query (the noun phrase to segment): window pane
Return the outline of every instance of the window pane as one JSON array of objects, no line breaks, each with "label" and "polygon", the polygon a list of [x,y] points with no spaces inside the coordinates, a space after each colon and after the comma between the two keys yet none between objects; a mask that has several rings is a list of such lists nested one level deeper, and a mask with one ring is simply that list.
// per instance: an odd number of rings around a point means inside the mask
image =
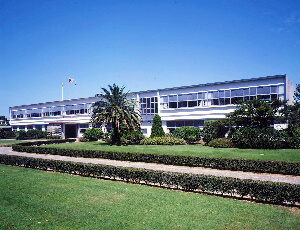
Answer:
[{"label": "window pane", "polygon": [[198,99],[204,99],[204,93],[198,93]]},{"label": "window pane", "polygon": [[220,98],[225,97],[225,92],[223,91],[219,91],[219,96]]},{"label": "window pane", "polygon": [[177,95],[172,95],[170,96],[169,97],[169,102],[177,102]]},{"label": "window pane", "polygon": [[278,93],[278,86],[271,86],[271,93]]},{"label": "window pane", "polygon": [[236,90],[236,96],[240,97],[243,96],[243,89],[240,89]]},{"label": "window pane", "polygon": [[250,95],[256,95],[256,88],[252,87],[250,89]]},{"label": "window pane", "polygon": [[204,124],[204,120],[195,120],[194,123],[195,128],[196,127],[203,126]]},{"label": "window pane", "polygon": [[276,100],[277,98],[277,94],[271,94],[271,100]]},{"label": "window pane", "polygon": [[176,122],[176,127],[180,127],[184,126],[184,121],[180,120],[179,120],[177,121]]},{"label": "window pane", "polygon": [[191,101],[193,100],[197,100],[197,94],[195,93],[191,94],[189,94],[187,95],[187,99]]},{"label": "window pane", "polygon": [[250,91],[248,87],[247,89],[243,89],[243,92],[244,96],[248,96],[250,93]]},{"label": "window pane", "polygon": [[175,122],[176,121],[167,121],[167,125],[168,129],[170,127],[176,127]]},{"label": "window pane", "polygon": [[225,97],[230,97],[230,90],[225,90]]},{"label": "window pane", "polygon": [[187,101],[179,101],[178,104],[178,108],[185,107],[187,107]]},{"label": "window pane", "polygon": [[197,101],[188,101],[188,107],[196,107],[197,105]]},{"label": "window pane", "polygon": [[270,87],[269,86],[265,86],[263,87],[258,87],[257,90],[257,94],[270,94]]},{"label": "window pane", "polygon": [[220,98],[219,101],[220,106],[221,105],[225,105],[225,98]]},{"label": "window pane", "polygon": [[163,96],[162,98],[161,96],[161,102],[163,103],[164,102],[168,102],[168,97],[167,96]]},{"label": "window pane", "polygon": [[285,86],[281,85],[279,86],[278,87],[278,93],[280,94],[284,94],[284,87]]},{"label": "window pane", "polygon": [[169,102],[169,108],[177,108],[177,102]]},{"label": "window pane", "polygon": [[225,98],[225,105],[230,104],[230,98]]},{"label": "window pane", "polygon": [[236,90],[231,90],[231,97],[235,97],[236,95]]},{"label": "window pane", "polygon": [[218,98],[218,91],[216,91],[212,93],[212,97],[214,98]]},{"label": "window pane", "polygon": [[265,100],[270,100],[270,95],[260,95],[259,94],[258,99]]},{"label": "window pane", "polygon": [[178,101],[186,101],[187,99],[187,95],[178,95]]},{"label": "window pane", "polygon": [[194,126],[194,121],[192,120],[186,120],[185,122],[185,126]]},{"label": "window pane", "polygon": [[218,105],[219,104],[218,99],[212,99],[212,105]]}]

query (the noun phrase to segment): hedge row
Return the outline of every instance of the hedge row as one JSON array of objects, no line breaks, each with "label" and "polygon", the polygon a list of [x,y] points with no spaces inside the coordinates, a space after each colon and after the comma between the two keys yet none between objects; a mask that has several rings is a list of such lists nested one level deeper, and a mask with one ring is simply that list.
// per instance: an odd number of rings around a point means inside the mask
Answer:
[{"label": "hedge row", "polygon": [[103,165],[85,164],[80,163],[41,159],[22,157],[18,156],[0,155],[0,163],[8,165],[19,166],[43,170],[50,170],[84,176],[97,177],[102,178],[117,179],[129,182],[138,183],[142,183],[152,185],[158,185],[162,187],[182,189],[188,191],[206,192],[207,193],[237,196],[244,198],[271,203],[281,204],[288,203],[300,203],[300,186],[296,185],[283,183],[263,182],[248,180],[244,180],[232,178],[225,178],[212,176],[188,174],[172,173],[140,169],[127,168]]},{"label": "hedge row", "polygon": [[271,161],[266,161],[245,159],[223,158],[197,157],[193,156],[168,155],[148,154],[141,153],[121,152],[99,151],[93,150],[79,150],[38,147],[37,146],[41,145],[68,142],[75,141],[73,140],[53,140],[51,141],[39,141],[35,142],[19,143],[12,146],[13,150],[21,152],[58,155],[75,157],[94,158],[101,158],[115,160],[138,162],[154,163],[183,166],[198,167],[205,167],[225,170],[269,173],[291,175],[300,175],[300,162]]}]

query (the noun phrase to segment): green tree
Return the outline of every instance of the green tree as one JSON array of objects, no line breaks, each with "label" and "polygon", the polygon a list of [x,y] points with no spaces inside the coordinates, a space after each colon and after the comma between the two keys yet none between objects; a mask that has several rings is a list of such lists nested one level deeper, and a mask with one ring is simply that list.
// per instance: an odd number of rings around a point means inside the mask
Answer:
[{"label": "green tree", "polygon": [[139,112],[136,108],[137,105],[135,100],[131,99],[127,99],[128,93],[124,93],[125,86],[120,88],[115,84],[112,86],[108,84],[109,90],[102,88],[103,92],[100,94],[101,100],[93,104],[93,110],[91,120],[93,126],[105,124],[107,125],[111,124],[113,130],[112,141],[113,144],[120,144],[121,131],[121,127],[123,126],[129,129],[137,130],[140,129],[141,121],[141,117]]},{"label": "green tree", "polygon": [[265,101],[257,99],[254,99],[250,101],[242,101],[237,103],[237,109],[231,113],[227,114],[227,118],[228,118],[234,122],[236,126],[240,127],[244,127],[263,128],[273,125],[275,120],[280,119],[282,112],[279,108],[284,105],[287,101],[281,101],[277,100],[271,101]]},{"label": "green tree", "polygon": [[232,122],[228,120],[209,120],[204,123],[203,132],[203,141],[207,144],[211,141],[218,138],[224,138],[226,134],[230,129],[232,125]]},{"label": "green tree", "polygon": [[294,96],[294,104],[292,105],[285,105],[284,110],[283,108],[284,121],[288,123],[289,130],[292,130],[300,127],[300,85],[298,84],[295,91]]},{"label": "green tree", "polygon": [[165,136],[165,133],[162,127],[162,123],[161,118],[158,114],[156,114],[153,119],[153,125],[152,123],[151,133],[150,137],[152,138],[155,137],[160,137]]}]

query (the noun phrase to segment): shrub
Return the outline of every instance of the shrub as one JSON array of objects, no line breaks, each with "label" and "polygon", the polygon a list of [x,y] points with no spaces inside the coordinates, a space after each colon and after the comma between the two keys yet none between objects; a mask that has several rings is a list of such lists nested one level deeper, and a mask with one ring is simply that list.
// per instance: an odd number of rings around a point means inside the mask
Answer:
[{"label": "shrub", "polygon": [[257,128],[244,127],[236,130],[231,139],[235,146],[242,148],[263,149],[278,149],[286,147],[286,135],[284,132],[275,130],[274,128],[265,128],[261,129]]},{"label": "shrub", "polygon": [[212,140],[217,138],[221,138],[225,137],[225,134],[230,130],[231,122],[227,120],[209,120],[211,121],[206,121],[203,128],[203,141],[207,144]]},{"label": "shrub", "polygon": [[38,130],[29,130],[26,132],[27,138],[28,139],[40,139],[45,138],[47,137],[47,133],[46,131]]},{"label": "shrub", "polygon": [[10,130],[4,130],[0,128],[0,139],[6,139],[15,138],[15,132],[14,132]]},{"label": "shrub", "polygon": [[[126,141],[127,139],[127,144],[139,144],[141,140],[143,140],[145,137],[141,130],[135,130],[137,131],[131,130],[124,130],[122,136]],[[122,143],[122,140],[121,141]]]},{"label": "shrub", "polygon": [[87,129],[83,134],[83,136],[86,140],[91,141],[97,141],[97,140],[102,138],[103,136],[103,131],[101,129],[97,128],[90,128],[92,129]]},{"label": "shrub", "polygon": [[83,137],[80,137],[79,140],[79,142],[88,142],[89,140]]},{"label": "shrub", "polygon": [[188,143],[183,139],[178,138],[174,137],[152,137],[154,138],[149,137],[151,138],[146,138],[141,141],[141,144],[144,145],[184,145]]},{"label": "shrub", "polygon": [[285,140],[286,144],[286,146],[287,148],[298,149],[300,148],[300,128],[295,129],[293,128],[291,129],[281,131],[284,133],[282,134],[286,136]]},{"label": "shrub", "polygon": [[174,165],[196,167],[205,167],[226,170],[269,173],[292,175],[300,176],[300,162],[274,161],[242,159],[222,158],[200,157],[192,156],[170,155],[147,154],[143,153],[121,152],[106,151],[86,150],[79,150],[38,147],[38,146],[50,144],[70,142],[74,142],[76,139],[67,139],[65,140],[54,140],[20,143],[12,145],[12,149],[15,151],[22,152],[68,156],[74,157],[95,158],[101,158],[115,160],[138,162],[157,163],[170,165]]},{"label": "shrub", "polygon": [[224,138],[218,138],[216,139],[215,139],[209,142],[208,145],[208,146],[216,148],[232,148],[234,146],[232,142],[228,139]]},{"label": "shrub", "polygon": [[36,130],[28,130],[27,132],[23,130],[21,130],[16,132],[16,139],[18,140],[35,139],[40,139],[45,138],[47,137],[47,133],[46,131]]},{"label": "shrub", "polygon": [[3,164],[43,170],[50,170],[59,172],[85,176],[109,179],[115,180],[116,178],[123,181],[134,183],[140,183],[152,185],[158,185],[165,188],[179,188],[185,191],[198,191],[214,194],[223,194],[248,198],[259,201],[271,203],[282,204],[290,203],[294,204],[300,202],[300,186],[293,184],[266,182],[250,180],[242,180],[242,179],[190,174],[178,173],[171,173],[151,170],[117,167],[108,165],[92,164],[86,164],[74,162],[68,162],[45,159],[40,159],[18,156],[0,155],[0,163]]},{"label": "shrub", "polygon": [[23,130],[19,130],[21,131],[17,131],[16,134],[16,139],[19,140],[23,140],[27,139],[27,135],[25,131]]},{"label": "shrub", "polygon": [[150,136],[151,138],[156,137],[161,137],[165,136],[165,133],[162,127],[162,123],[161,118],[158,114],[156,114],[153,119],[153,122],[151,130],[151,134]]},{"label": "shrub", "polygon": [[200,128],[194,127],[190,127],[186,126],[184,127],[178,128],[173,131],[172,134],[175,137],[180,138],[185,140],[190,144],[200,140],[202,135],[202,130]]}]

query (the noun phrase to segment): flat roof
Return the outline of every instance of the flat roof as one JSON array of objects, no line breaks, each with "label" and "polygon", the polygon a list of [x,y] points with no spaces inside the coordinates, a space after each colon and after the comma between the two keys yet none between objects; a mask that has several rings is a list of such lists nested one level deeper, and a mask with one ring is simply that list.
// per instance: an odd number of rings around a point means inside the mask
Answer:
[{"label": "flat roof", "polygon": [[[209,83],[194,85],[187,86],[183,86],[168,88],[152,90],[139,91],[135,92],[131,92],[128,94],[145,93],[158,91],[167,90],[171,90],[180,89],[197,87],[202,86],[218,85],[223,84],[235,83],[251,81],[262,80],[267,79],[271,79],[283,77],[286,77],[286,74],[282,75],[278,75],[262,77],[246,79],[235,80],[220,82]],[[86,99],[100,98],[98,97],[88,97],[86,98],[80,98],[67,100],[59,101],[46,102],[33,104],[16,106],[9,107],[10,109],[12,108],[16,108],[26,106],[30,106],[41,105],[49,103],[54,103],[65,102],[76,101]]]},{"label": "flat roof", "polygon": [[190,88],[202,86],[218,85],[223,84],[237,83],[242,82],[252,81],[268,79],[273,79],[282,77],[286,77],[286,74],[282,75],[278,75],[262,77],[246,79],[234,80],[221,82],[207,83],[195,85],[186,86],[182,86],[169,88],[160,89],[152,90],[147,90],[143,91],[133,92],[130,94],[138,93],[153,92],[157,91],[170,90],[179,89]]}]

